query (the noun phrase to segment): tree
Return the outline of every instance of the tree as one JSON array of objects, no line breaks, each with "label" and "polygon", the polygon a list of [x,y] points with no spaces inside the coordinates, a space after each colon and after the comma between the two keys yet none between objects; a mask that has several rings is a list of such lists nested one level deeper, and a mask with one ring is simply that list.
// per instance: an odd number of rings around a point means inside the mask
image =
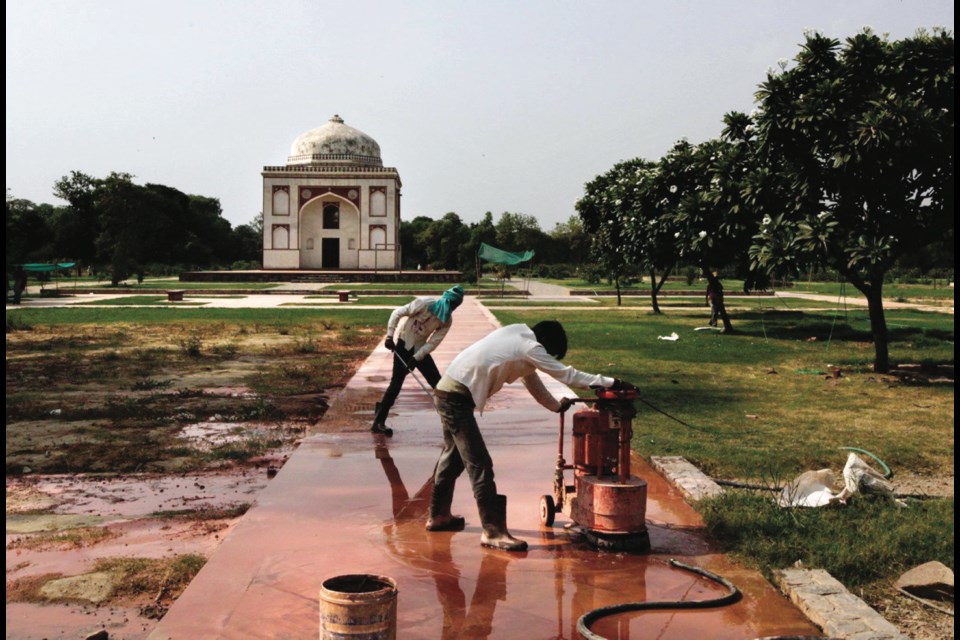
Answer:
[{"label": "tree", "polygon": [[69,208],[58,215],[54,227],[54,240],[58,253],[77,260],[79,271],[81,264],[91,265],[97,258],[96,240],[101,228],[99,214],[96,208],[97,191],[101,181],[81,172],[71,171],[70,175],[63,177],[54,184],[53,194],[69,203]]},{"label": "tree", "polygon": [[630,216],[624,209],[623,192],[631,182],[633,173],[637,167],[644,167],[647,162],[639,159],[616,164],[610,171],[600,175],[585,185],[585,195],[576,204],[576,208],[586,228],[591,235],[591,254],[598,267],[615,283],[618,306],[622,304],[622,298],[620,285],[622,277],[628,272],[631,263],[626,247],[628,243],[626,219]]},{"label": "tree", "polygon": [[53,207],[49,205],[38,205],[29,200],[13,198],[8,191],[6,202],[6,219],[5,223],[6,243],[6,265],[9,272],[11,265],[48,260],[54,258],[53,234],[50,227]]},{"label": "tree", "polygon": [[556,262],[566,262],[574,264],[582,264],[588,260],[590,248],[590,239],[583,222],[578,216],[572,214],[566,222],[557,223],[548,235],[552,238],[555,252],[562,252],[561,255],[552,256]]},{"label": "tree", "polygon": [[417,236],[416,241],[424,249],[426,259],[434,269],[458,270],[461,248],[466,244],[469,238],[469,230],[456,213],[450,211],[440,219],[433,222]]},{"label": "tree", "polygon": [[654,314],[660,314],[658,294],[678,259],[678,251],[675,241],[675,220],[667,206],[671,201],[664,196],[669,195],[669,186],[662,176],[659,165],[642,159],[636,159],[628,164],[624,178],[618,180],[614,189],[616,193],[614,202],[619,202],[623,213],[621,217],[625,230],[627,260],[647,272],[650,279],[651,303]]},{"label": "tree", "polygon": [[750,251],[754,263],[769,270],[784,266],[789,260],[812,259],[835,269],[867,297],[875,351],[874,370],[889,371],[888,337],[882,301],[883,277],[898,258],[953,233],[954,173],[954,41],[952,33],[940,28],[893,42],[866,29],[843,43],[814,32],[808,34],[792,66],[785,62],[769,73],[756,95],[759,151],[765,164],[788,178],[791,189],[779,208],[770,209]]},{"label": "tree", "polygon": [[426,231],[435,220],[425,216],[418,216],[409,221],[401,221],[400,236],[402,259],[402,263],[405,268],[417,268],[428,263],[426,249],[418,240]]},{"label": "tree", "polygon": [[461,255],[460,261],[461,269],[466,275],[468,280],[472,278],[468,275],[473,271],[477,272],[473,274],[479,284],[482,266],[477,264],[477,256],[481,243],[495,245],[497,241],[497,233],[491,212],[487,211],[480,223],[470,224],[469,239]]}]

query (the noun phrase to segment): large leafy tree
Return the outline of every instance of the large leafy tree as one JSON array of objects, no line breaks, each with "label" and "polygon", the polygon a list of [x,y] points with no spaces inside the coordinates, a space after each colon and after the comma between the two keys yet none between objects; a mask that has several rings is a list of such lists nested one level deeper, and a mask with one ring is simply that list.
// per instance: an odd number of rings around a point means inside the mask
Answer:
[{"label": "large leafy tree", "polygon": [[96,207],[97,191],[102,181],[79,171],[72,171],[68,176],[64,176],[54,184],[53,194],[69,203],[69,207],[58,215],[54,228],[55,244],[59,253],[64,257],[74,259],[90,267],[97,259],[96,239],[100,231],[99,213]]},{"label": "large leafy tree", "polygon": [[[694,146],[685,140],[677,143],[660,162],[660,179],[667,185],[662,202],[672,220],[677,251],[680,259],[697,266],[714,291],[722,288],[718,272],[725,267],[747,271],[749,247],[760,226],[761,211],[782,199],[785,184],[781,176],[775,172],[766,170],[759,165],[756,152],[755,128],[749,116],[735,111],[724,115],[724,127],[721,137]],[[720,310],[724,333],[734,329],[724,306]],[[754,280],[748,275],[748,284]]]},{"label": "large leafy tree", "polygon": [[629,261],[648,273],[650,280],[652,309],[655,314],[660,314],[658,294],[678,259],[678,251],[675,241],[676,226],[674,216],[668,206],[669,187],[663,178],[658,164],[638,159],[629,163],[627,175],[616,183],[614,190],[617,194],[614,202],[620,202],[623,212],[622,219],[625,231],[627,257]]},{"label": "large leafy tree", "polygon": [[575,205],[586,230],[591,234],[591,257],[603,273],[615,283],[618,305],[622,304],[621,280],[633,267],[627,247],[629,242],[627,223],[629,216],[624,203],[624,193],[632,183],[636,167],[646,167],[647,161],[638,159],[618,163],[611,169],[585,185],[585,194]]},{"label": "large leafy tree", "polygon": [[834,268],[867,297],[875,349],[874,370],[889,371],[888,338],[882,300],[883,277],[898,258],[954,233],[954,40],[952,32],[938,29],[895,42],[865,30],[842,43],[817,33],[809,33],[793,63],[785,63],[770,72],[756,95],[759,151],[764,162],[788,179],[790,189],[781,206],[771,210],[750,251],[755,264],[770,269],[780,268],[792,260],[813,259]]}]

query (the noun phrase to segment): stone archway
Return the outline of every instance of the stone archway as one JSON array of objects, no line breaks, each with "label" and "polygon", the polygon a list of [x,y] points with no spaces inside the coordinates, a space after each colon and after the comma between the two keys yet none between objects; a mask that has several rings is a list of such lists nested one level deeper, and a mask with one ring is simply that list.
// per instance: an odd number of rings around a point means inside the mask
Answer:
[{"label": "stone archway", "polygon": [[[299,255],[300,269],[356,269],[359,265],[360,228],[359,221],[360,217],[358,208],[348,200],[331,193],[325,193],[308,202],[301,208],[299,224]],[[329,253],[334,250],[339,255],[324,255],[324,249]]]}]

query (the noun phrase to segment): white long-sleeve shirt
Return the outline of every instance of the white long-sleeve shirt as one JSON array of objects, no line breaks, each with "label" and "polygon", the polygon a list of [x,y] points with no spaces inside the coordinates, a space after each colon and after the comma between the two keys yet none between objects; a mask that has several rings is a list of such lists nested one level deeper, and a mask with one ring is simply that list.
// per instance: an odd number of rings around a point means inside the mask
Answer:
[{"label": "white long-sleeve shirt", "polygon": [[[541,405],[554,412],[559,411],[560,403],[546,388],[536,372],[541,371],[570,386],[584,388],[595,386],[608,387],[614,385],[614,379],[606,376],[585,373],[565,365],[549,354],[537,340],[531,328],[524,324],[513,324],[496,330],[458,354],[446,370],[444,376],[466,387],[470,392],[477,410],[481,414],[488,398],[501,389],[503,385],[520,379],[531,394]],[[444,390],[443,380],[437,388]]]},{"label": "white long-sleeve shirt", "polygon": [[402,317],[407,319],[400,328],[399,340],[403,340],[406,348],[414,351],[413,356],[415,360],[420,361],[435,349],[442,341],[452,325],[452,319],[446,324],[442,323],[427,307],[437,299],[430,297],[418,297],[409,303],[394,310],[389,319],[387,329],[387,336],[393,338]]}]

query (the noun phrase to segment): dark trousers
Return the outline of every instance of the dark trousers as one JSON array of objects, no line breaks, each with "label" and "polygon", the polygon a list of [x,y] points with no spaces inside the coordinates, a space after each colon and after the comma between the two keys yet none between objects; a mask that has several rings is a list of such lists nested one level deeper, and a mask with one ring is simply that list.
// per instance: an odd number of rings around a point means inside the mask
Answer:
[{"label": "dark trousers", "polygon": [[[396,347],[393,358],[393,369],[390,383],[381,400],[374,421],[381,424],[385,423],[390,410],[395,402],[409,371],[403,362],[413,364],[413,350],[407,349],[403,340],[399,340]],[[416,369],[421,372],[431,388],[435,388],[441,376],[435,363],[431,356],[427,355],[424,359],[416,363]]]},{"label": "dark trousers", "polygon": [[711,301],[711,316],[709,324],[711,326],[717,326],[718,319],[720,315],[721,307],[722,303],[717,301]]},{"label": "dark trousers", "polygon": [[478,505],[492,504],[497,493],[494,480],[493,463],[482,437],[473,412],[474,404],[471,397],[466,395],[436,391],[437,408],[441,418],[444,446],[436,467],[434,479],[434,492],[452,492],[456,479],[466,470],[471,481],[474,495]]}]

